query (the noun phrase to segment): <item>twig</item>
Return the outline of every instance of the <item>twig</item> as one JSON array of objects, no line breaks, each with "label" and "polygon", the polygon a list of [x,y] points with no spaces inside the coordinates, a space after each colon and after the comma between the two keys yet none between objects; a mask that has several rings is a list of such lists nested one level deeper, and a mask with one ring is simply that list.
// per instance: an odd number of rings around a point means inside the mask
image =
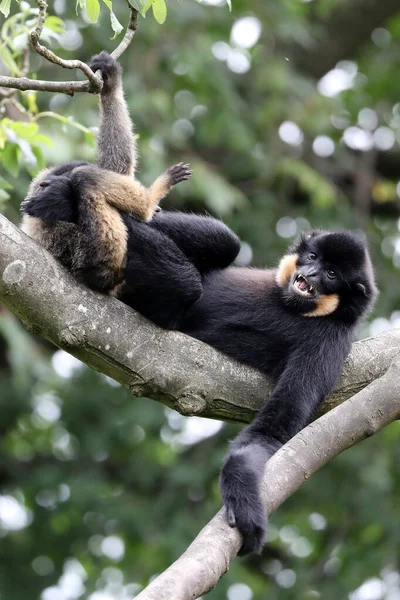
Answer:
[{"label": "twig", "polygon": [[[371,384],[348,401],[328,413],[307,427],[276,453],[268,462],[265,469],[262,494],[267,516],[277,508],[315,472],[338,454],[361,440],[374,434],[400,417],[400,356],[396,357],[385,375]],[[241,545],[241,540],[238,531],[229,527],[223,508],[204,528],[182,556],[137,596],[137,600],[193,600],[206,593],[215,586],[228,569],[230,563],[235,557]]]},{"label": "twig", "polygon": [[[87,92],[96,93],[96,90],[91,89],[91,85],[88,81],[83,82],[71,81],[62,82],[39,80],[34,80],[24,77],[17,78],[5,76],[0,76],[0,87],[11,88],[21,91],[26,91],[30,90],[37,91],[44,91],[65,93],[72,96],[76,92]],[[0,92],[3,96],[2,90]]]},{"label": "twig", "polygon": [[39,43],[39,40],[42,32],[46,17],[47,9],[47,4],[46,0],[36,0],[36,3],[39,9],[38,23],[34,30],[29,33],[29,38],[33,47],[36,52],[50,62],[58,65],[64,68],[73,69],[80,69],[86,76],[90,83],[91,91],[98,93],[102,87],[102,80],[97,76],[93,72],[87,64],[77,59],[71,60],[66,60],[59,57],[52,51]]},{"label": "twig", "polygon": [[127,48],[130,44],[135,34],[137,29],[138,11],[134,8],[130,4],[129,0],[126,1],[130,9],[130,20],[126,31],[123,39],[117,47],[111,54],[112,57],[117,60]]}]

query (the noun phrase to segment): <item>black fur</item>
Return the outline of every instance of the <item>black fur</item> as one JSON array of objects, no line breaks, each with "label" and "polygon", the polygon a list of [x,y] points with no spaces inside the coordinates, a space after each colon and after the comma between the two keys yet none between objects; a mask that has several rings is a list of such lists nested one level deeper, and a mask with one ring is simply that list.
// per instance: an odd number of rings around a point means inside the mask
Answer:
[{"label": "black fur", "polygon": [[[266,526],[259,490],[265,462],[286,442],[308,424],[315,410],[334,386],[356,333],[356,327],[376,296],[376,292],[370,260],[365,243],[350,231],[333,233],[317,231],[300,237],[288,252],[298,256],[295,271],[282,286],[276,282],[276,270],[255,271],[251,269],[230,267],[239,250],[239,240],[223,223],[210,218],[171,212],[162,212],[155,215],[150,223],[140,223],[125,213],[121,215],[129,231],[127,262],[118,296],[122,300],[162,327],[179,330],[211,345],[229,356],[255,368],[272,377],[276,384],[272,394],[250,426],[246,427],[232,443],[221,472],[221,491],[231,525],[237,525],[243,536],[242,554],[261,549]],[[337,295],[339,303],[332,313],[325,316],[309,316],[319,299],[326,295]],[[312,287],[313,297],[303,296],[295,290],[295,279],[301,274]],[[107,284],[90,264],[91,279],[83,277],[89,286],[105,290]],[[57,196],[62,215],[66,198]],[[57,190],[57,181],[49,183]],[[99,248],[92,247],[93,256]],[[53,210],[57,202],[53,195]]]},{"label": "black fur", "polygon": [[[150,223],[139,222],[126,213],[120,213],[128,232],[126,264],[120,275],[109,268],[88,202],[81,196],[85,182],[70,174],[77,163],[69,163],[50,172],[23,204],[22,211],[42,221],[41,242],[92,289],[116,294],[120,299],[162,327],[179,330],[272,377],[276,384],[272,394],[250,426],[246,427],[232,443],[221,472],[221,489],[230,525],[237,525],[243,536],[242,555],[261,548],[267,527],[259,490],[265,462],[285,443],[308,423],[317,407],[334,386],[354,338],[359,321],[371,305],[376,294],[371,264],[365,243],[351,232],[332,233],[317,231],[301,236],[289,250],[297,262],[286,278],[279,277],[276,269],[260,271],[230,267],[240,249],[239,239],[222,223],[212,218],[168,212],[156,213]],[[100,130],[98,166],[125,174],[132,173],[136,161],[129,117],[121,95],[112,92],[120,86],[120,68],[103,52],[93,62],[94,70],[101,69],[105,81],[102,118]],[[327,299],[324,316],[311,316]],[[183,166],[174,175],[185,178]],[[46,245],[47,234],[52,240]]]}]

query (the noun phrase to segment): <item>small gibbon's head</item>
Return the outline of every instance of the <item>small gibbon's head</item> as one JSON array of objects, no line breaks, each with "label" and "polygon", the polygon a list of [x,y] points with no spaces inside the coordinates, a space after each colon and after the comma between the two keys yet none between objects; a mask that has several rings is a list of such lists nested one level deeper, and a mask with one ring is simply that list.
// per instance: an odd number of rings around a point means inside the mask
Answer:
[{"label": "small gibbon's head", "polygon": [[316,317],[332,315],[343,321],[351,323],[357,321],[371,306],[377,295],[372,266],[366,243],[357,235],[348,231],[336,232],[313,231],[301,235],[282,259],[277,271],[276,280],[282,290],[285,304],[303,316]]}]

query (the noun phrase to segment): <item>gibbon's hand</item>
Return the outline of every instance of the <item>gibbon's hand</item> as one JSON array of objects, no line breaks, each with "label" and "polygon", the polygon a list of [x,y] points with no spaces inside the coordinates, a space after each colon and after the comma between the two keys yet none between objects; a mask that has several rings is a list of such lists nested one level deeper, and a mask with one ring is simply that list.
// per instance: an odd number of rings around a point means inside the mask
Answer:
[{"label": "gibbon's hand", "polygon": [[182,162],[177,164],[170,167],[166,172],[167,176],[168,176],[171,187],[176,185],[181,182],[189,179],[192,174],[192,170],[190,169],[190,165]]},{"label": "gibbon's hand", "polygon": [[237,527],[243,537],[243,543],[238,555],[243,556],[251,552],[261,552],[267,529],[267,521],[260,493],[260,488],[265,464],[274,451],[258,443],[251,442],[251,436],[247,436],[249,442],[242,445],[236,441],[232,443],[230,452],[225,458],[221,472],[220,481],[221,492],[226,509],[228,522],[231,527]]},{"label": "gibbon's hand", "polygon": [[101,91],[101,95],[108,94],[117,88],[122,86],[122,68],[120,64],[106,52],[103,51],[92,57],[89,65],[93,72],[100,70],[103,81],[103,86]]}]

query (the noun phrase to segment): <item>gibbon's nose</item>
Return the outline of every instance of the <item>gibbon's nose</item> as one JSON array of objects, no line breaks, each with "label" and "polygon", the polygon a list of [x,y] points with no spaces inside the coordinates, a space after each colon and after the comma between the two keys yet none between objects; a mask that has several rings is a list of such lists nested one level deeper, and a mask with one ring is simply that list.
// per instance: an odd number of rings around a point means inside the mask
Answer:
[{"label": "gibbon's nose", "polygon": [[318,275],[318,271],[316,267],[313,266],[313,267],[306,268],[304,271],[304,276],[308,278],[314,277]]}]

